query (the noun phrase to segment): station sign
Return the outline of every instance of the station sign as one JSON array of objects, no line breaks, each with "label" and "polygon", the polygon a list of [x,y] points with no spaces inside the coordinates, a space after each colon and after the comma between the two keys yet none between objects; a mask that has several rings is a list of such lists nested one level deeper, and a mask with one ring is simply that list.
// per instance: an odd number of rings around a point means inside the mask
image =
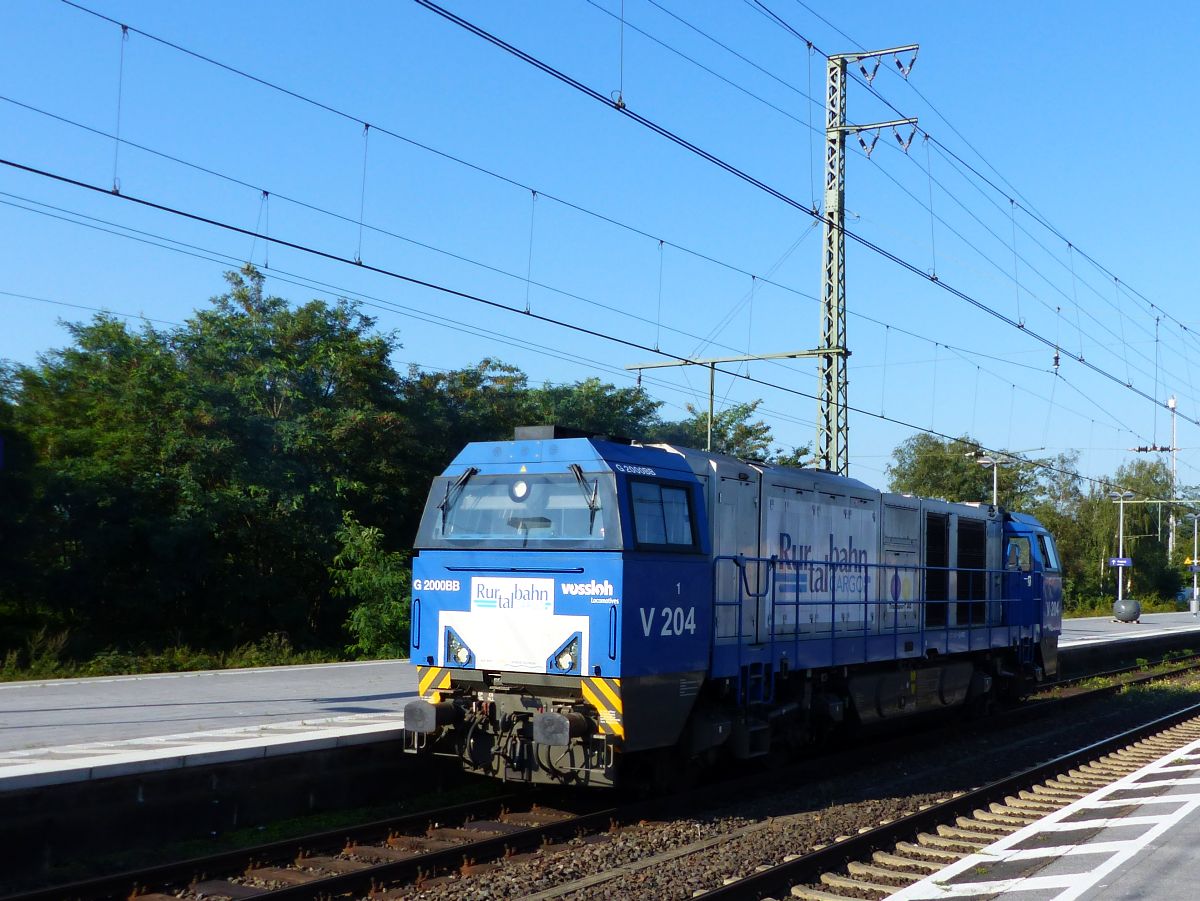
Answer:
[{"label": "station sign", "polygon": [[1133,567],[1133,562],[1131,558],[1123,557],[1114,557],[1108,559],[1108,565],[1111,567]]}]

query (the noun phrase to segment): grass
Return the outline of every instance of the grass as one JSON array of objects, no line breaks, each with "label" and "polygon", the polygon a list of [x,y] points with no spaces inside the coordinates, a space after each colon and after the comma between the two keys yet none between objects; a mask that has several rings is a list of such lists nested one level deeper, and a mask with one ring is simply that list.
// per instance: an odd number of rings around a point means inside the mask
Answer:
[{"label": "grass", "polygon": [[[1161,674],[1164,679],[1170,679],[1195,681],[1197,677],[1195,673],[1189,670],[1182,673],[1174,672],[1175,662],[1195,656],[1196,652],[1190,648],[1167,652],[1157,661],[1153,662],[1141,657],[1135,658],[1134,664],[1142,674]],[[1039,697],[1058,697],[1068,690],[1092,690],[1116,686],[1133,674],[1105,675],[1091,677],[1074,684],[1072,689],[1066,689],[1056,686],[1034,693]],[[1127,691],[1131,686],[1125,686],[1121,691]]]},{"label": "grass", "polygon": [[[1109,597],[1075,598],[1065,604],[1063,614],[1064,618],[1111,616],[1115,598]],[[1142,613],[1178,612],[1181,608],[1176,601],[1152,596],[1135,598],[1141,605]]]}]

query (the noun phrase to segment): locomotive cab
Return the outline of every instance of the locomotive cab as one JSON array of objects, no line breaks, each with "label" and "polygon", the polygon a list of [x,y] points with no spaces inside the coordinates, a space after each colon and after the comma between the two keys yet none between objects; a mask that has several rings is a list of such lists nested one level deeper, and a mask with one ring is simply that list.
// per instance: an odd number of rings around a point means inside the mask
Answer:
[{"label": "locomotive cab", "polygon": [[688,712],[662,713],[661,697],[698,690],[706,670],[711,620],[711,579],[704,500],[697,479],[676,454],[596,439],[533,439],[470,445],[433,485],[421,520],[414,563],[411,647],[421,699],[405,706],[405,730],[409,748],[459,756],[466,768],[513,781],[612,784],[620,754],[673,743]]},{"label": "locomotive cab", "polygon": [[1057,674],[1057,646],[1062,627],[1062,574],[1056,546],[1053,538],[1037,519],[1027,514],[1006,513],[1004,526],[1005,593],[1008,598],[1019,599],[1019,607],[1010,613],[1021,621],[1037,623],[1039,627],[1033,656],[1022,661],[1036,679]]}]

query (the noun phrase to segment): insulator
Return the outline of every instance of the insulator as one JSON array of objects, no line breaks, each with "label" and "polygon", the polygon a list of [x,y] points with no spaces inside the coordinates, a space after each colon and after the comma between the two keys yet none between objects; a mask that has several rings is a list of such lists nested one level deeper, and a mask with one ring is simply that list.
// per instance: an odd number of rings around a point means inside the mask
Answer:
[{"label": "insulator", "polygon": [[913,52],[913,53],[907,64],[902,63],[898,55],[893,55],[894,61],[898,69],[904,78],[907,79],[915,64],[919,50],[919,48]]},{"label": "insulator", "polygon": [[874,148],[879,139],[879,132],[876,130],[869,144],[863,137],[861,131],[857,136],[860,143],[868,159],[869,159]]}]

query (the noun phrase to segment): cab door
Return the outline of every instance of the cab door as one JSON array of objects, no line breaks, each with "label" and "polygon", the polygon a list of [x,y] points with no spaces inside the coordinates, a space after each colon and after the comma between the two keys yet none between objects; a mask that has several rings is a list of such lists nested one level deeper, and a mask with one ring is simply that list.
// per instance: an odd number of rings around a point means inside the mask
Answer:
[{"label": "cab door", "polygon": [[1005,538],[1004,556],[1005,566],[1003,603],[1004,611],[1002,622],[1011,626],[1026,626],[1035,624],[1039,621],[1035,610],[1033,536],[1029,533],[1008,531]]}]

